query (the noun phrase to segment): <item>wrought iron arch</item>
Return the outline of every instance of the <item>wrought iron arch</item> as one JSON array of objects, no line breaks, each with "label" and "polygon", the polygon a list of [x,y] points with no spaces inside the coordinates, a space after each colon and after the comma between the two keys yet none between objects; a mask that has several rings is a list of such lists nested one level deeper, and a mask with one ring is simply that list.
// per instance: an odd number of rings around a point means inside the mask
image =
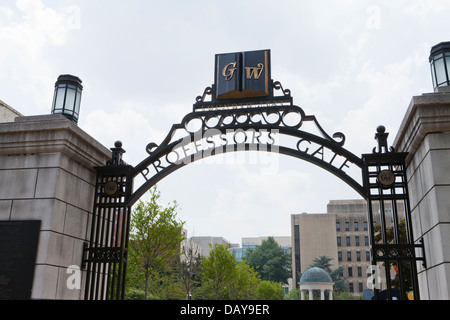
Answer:
[{"label": "wrought iron arch", "polygon": [[[372,265],[387,264],[386,275],[388,279],[391,264],[396,263],[399,271],[400,299],[407,299],[405,279],[406,272],[411,276],[415,299],[419,298],[416,264],[417,260],[425,263],[424,243],[414,244],[406,175],[405,153],[399,153],[387,146],[387,135],[383,126],[377,129],[378,151],[375,147],[372,153],[358,157],[343,147],[345,143],[345,135],[339,131],[330,135],[322,128],[314,115],[307,115],[302,108],[293,104],[290,90],[283,88],[280,82],[270,82],[269,96],[234,100],[216,100],[213,93],[217,91],[214,85],[205,89],[203,95],[196,98],[193,111],[185,116],[180,123],[174,124],[161,144],[149,143],[146,148],[148,157],[134,167],[125,163],[121,158],[125,151],[119,141],[112,150],[112,159],[105,166],[97,168],[97,177],[91,227],[90,242],[85,244],[83,254],[83,267],[86,271],[85,299],[124,299],[131,212],[132,205],[149,189],[163,178],[188,164],[207,157],[229,152],[246,151],[275,152],[310,162],[332,173],[353,188],[367,201]],[[389,239],[383,208],[387,202],[392,207],[395,227],[395,239]],[[397,205],[400,201],[404,204],[406,220],[406,241],[399,236],[399,218]],[[381,241],[375,238],[373,227],[374,217],[373,207],[377,203],[381,209]],[[361,184],[346,172],[351,165],[361,172]],[[304,129],[305,123],[315,124],[317,135]],[[388,280],[386,298],[393,299],[391,284]],[[133,183],[143,176],[144,182],[134,190]],[[290,139],[278,144],[275,137],[286,137]],[[380,288],[374,286],[375,298],[379,297]],[[273,91],[280,91],[282,95],[274,96]],[[245,138],[241,141],[237,138],[239,133]],[[422,249],[422,256],[417,256],[418,249]],[[248,74],[254,75],[261,68]]]},{"label": "wrought iron arch", "polygon": [[[146,148],[149,156],[133,169],[130,174],[133,179],[140,174],[146,181],[130,195],[130,204],[134,204],[146,191],[166,176],[188,164],[213,155],[239,151],[260,151],[275,152],[308,161],[334,174],[356,190],[362,197],[366,196],[362,185],[345,172],[344,168],[353,165],[361,169],[363,164],[361,159],[343,147],[345,140],[344,134],[337,132],[331,137],[321,127],[315,116],[306,115],[303,109],[297,106],[291,105],[248,107],[234,110],[227,109],[210,111],[192,112],[185,116],[180,124],[173,125],[168,135],[160,145],[149,143]],[[198,142],[227,134],[235,135],[239,133],[244,135],[245,142],[227,140],[225,144],[218,146],[211,139],[212,148],[198,148]],[[261,143],[261,136],[265,132],[271,140],[275,134],[290,136],[298,140],[293,146],[274,145],[269,139],[269,143]],[[312,122],[317,126],[320,136],[301,130],[303,123],[308,121]],[[201,124],[201,128],[189,132],[188,123],[197,119]],[[286,117],[290,114],[295,114],[297,119],[294,124],[287,125]],[[185,147],[190,144],[195,147],[195,152],[187,154]],[[175,134],[180,131],[187,134],[181,138],[174,139]],[[171,154],[175,156],[175,160],[169,159]],[[181,150],[183,157],[176,150]],[[273,121],[267,121],[270,116]],[[209,124],[214,119],[214,125]]]}]

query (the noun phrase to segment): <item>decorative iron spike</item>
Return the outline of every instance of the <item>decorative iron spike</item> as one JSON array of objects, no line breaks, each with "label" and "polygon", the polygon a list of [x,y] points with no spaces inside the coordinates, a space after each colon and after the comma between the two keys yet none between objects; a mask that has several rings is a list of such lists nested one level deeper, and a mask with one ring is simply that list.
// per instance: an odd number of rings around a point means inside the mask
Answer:
[{"label": "decorative iron spike", "polygon": [[112,157],[110,161],[108,161],[107,165],[116,166],[120,165],[124,165],[125,163],[122,159],[123,154],[126,152],[122,147],[122,142],[120,141],[116,141],[115,143],[115,147],[110,149],[112,152]]},{"label": "decorative iron spike", "polygon": [[386,129],[383,125],[381,125],[377,127],[377,133],[375,134],[375,138],[378,142],[378,151],[376,150],[376,146],[373,150],[373,153],[385,153],[392,152],[394,151],[393,147],[389,148],[388,149],[388,144],[387,139],[389,135],[390,134],[386,132],[385,133]]}]

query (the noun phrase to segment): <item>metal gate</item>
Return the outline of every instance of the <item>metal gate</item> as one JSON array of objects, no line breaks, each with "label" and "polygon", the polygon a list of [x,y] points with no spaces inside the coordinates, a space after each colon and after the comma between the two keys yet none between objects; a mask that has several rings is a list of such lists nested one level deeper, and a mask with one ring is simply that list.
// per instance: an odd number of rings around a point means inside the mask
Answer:
[{"label": "metal gate", "polygon": [[94,207],[90,225],[91,231],[89,244],[85,243],[83,265],[86,270],[85,300],[124,300],[130,221],[131,208],[128,203],[132,182],[128,177],[132,167],[123,162],[122,155],[125,151],[121,147],[121,143],[116,142],[116,147],[112,148],[113,156],[107,166],[97,168],[97,178],[95,190]]},{"label": "metal gate", "polygon": [[[216,55],[216,80],[214,85],[205,89],[203,95],[197,98],[192,112],[186,115],[179,124],[174,124],[162,144],[149,143],[146,148],[149,156],[134,168],[122,161],[123,148],[121,142],[116,142],[111,161],[106,166],[97,168],[97,184],[92,218],[90,243],[85,245],[84,262],[87,272],[85,291],[85,299],[124,299],[129,236],[131,207],[143,194],[164,177],[188,164],[203,158],[223,153],[249,150],[280,153],[310,162],[334,174],[358,192],[367,202],[372,264],[374,268],[374,288],[375,299],[408,299],[408,291],[412,291],[415,299],[419,299],[416,262],[425,262],[423,241],[415,245],[412,229],[405,165],[406,153],[400,153],[388,147],[387,140],[388,134],[381,125],[377,130],[378,148],[374,148],[372,153],[358,157],[344,148],[345,135],[339,132],[329,135],[320,125],[315,116],[306,114],[303,109],[293,104],[290,90],[283,88],[280,82],[274,82],[270,77],[270,50],[253,52]],[[271,134],[290,137],[294,144],[276,144]],[[348,175],[346,171],[351,166],[361,171],[361,183]],[[391,227],[385,218],[385,207],[388,203],[392,209],[393,221]],[[373,208],[380,208],[380,227],[376,229]],[[376,281],[383,269],[386,284],[384,288]],[[304,130],[305,124],[315,124],[317,134]],[[144,182],[134,190],[133,182],[137,176],[144,178]],[[398,213],[400,206],[405,208],[405,221],[400,221]],[[189,124],[195,121],[201,125],[194,130],[190,129]],[[236,136],[237,131],[245,136],[244,141],[237,141]],[[212,137],[222,137],[223,144],[214,143]],[[190,144],[194,145],[193,152],[187,153],[185,147]],[[209,147],[200,147],[200,142],[205,140],[210,143]],[[184,133],[184,138],[174,138],[180,131]],[[291,115],[296,120],[286,121]],[[228,133],[232,139],[223,139]],[[250,89],[251,97],[244,94]],[[264,135],[269,138],[263,142]]]}]

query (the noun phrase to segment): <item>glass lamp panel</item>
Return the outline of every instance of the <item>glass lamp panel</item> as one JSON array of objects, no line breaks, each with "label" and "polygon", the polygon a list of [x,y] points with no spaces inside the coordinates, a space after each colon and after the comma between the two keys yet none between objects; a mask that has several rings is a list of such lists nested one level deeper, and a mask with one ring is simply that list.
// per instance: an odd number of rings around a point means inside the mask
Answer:
[{"label": "glass lamp panel", "polygon": [[[447,56],[446,54],[446,62],[447,72],[447,76],[450,76],[450,56]],[[447,85],[450,85],[450,83],[447,82]],[[447,80],[448,81],[449,81],[448,77]]]},{"label": "glass lamp panel", "polygon": [[61,86],[60,85],[57,89],[54,110],[62,110],[64,106],[65,91],[65,85]]},{"label": "glass lamp panel", "polygon": [[75,102],[76,94],[76,87],[71,85],[68,85],[65,104],[65,111],[70,114],[73,114]]},{"label": "glass lamp panel", "polygon": [[78,87],[76,96],[75,107],[74,113],[77,117],[79,114],[81,99],[81,91]]},{"label": "glass lamp panel", "polygon": [[435,73],[434,62],[432,62],[431,65],[431,72],[432,76],[433,88],[436,88],[437,87],[436,82]]},{"label": "glass lamp panel", "polygon": [[447,79],[446,72],[444,64],[444,60],[442,58],[437,60],[436,60],[434,64],[435,64],[435,69],[437,81],[437,85],[439,86],[443,83],[447,83]]}]

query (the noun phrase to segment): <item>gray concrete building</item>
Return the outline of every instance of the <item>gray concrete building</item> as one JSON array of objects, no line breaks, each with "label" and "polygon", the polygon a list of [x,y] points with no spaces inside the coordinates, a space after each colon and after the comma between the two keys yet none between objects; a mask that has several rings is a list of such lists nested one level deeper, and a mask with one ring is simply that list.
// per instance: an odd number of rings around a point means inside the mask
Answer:
[{"label": "gray concrete building", "polygon": [[200,248],[201,254],[202,256],[207,257],[208,257],[211,250],[214,249],[214,245],[218,244],[225,245],[229,246],[230,248],[236,245],[231,244],[229,241],[222,237],[206,236],[195,236],[190,238],[190,241],[194,243]]},{"label": "gray concrete building", "polygon": [[[305,272],[315,259],[324,256],[331,258],[332,269],[343,268],[342,276],[347,279],[346,283],[350,292],[356,296],[362,294],[367,287],[367,278],[366,271],[370,264],[369,230],[366,200],[332,200],[328,202],[326,214],[297,214],[291,215],[292,241],[292,260],[293,282],[298,288],[299,274]],[[391,203],[385,203],[386,224],[388,228],[394,225]],[[373,208],[375,213],[374,220],[374,225],[381,223],[379,212],[379,207]],[[404,207],[400,206],[399,219],[404,219]]]},{"label": "gray concrete building", "polygon": [[0,123],[14,122],[15,118],[23,116],[22,114],[8,105],[2,101],[0,99]]}]

